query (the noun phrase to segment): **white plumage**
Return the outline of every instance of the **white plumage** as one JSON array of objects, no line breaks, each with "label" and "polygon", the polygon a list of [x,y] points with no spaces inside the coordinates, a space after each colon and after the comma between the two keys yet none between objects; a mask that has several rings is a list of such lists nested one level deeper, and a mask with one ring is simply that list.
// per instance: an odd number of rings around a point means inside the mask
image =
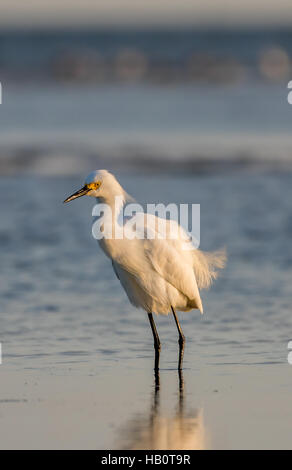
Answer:
[{"label": "white plumage", "polygon": [[[198,309],[203,313],[203,308],[199,289],[208,288],[217,275],[217,268],[223,268],[225,261],[225,252],[206,253],[190,246],[191,242],[183,228],[178,225],[174,220],[163,221],[166,225],[166,239],[158,238],[161,230],[160,220],[155,215],[140,213],[135,216],[135,225],[136,233],[140,234],[142,238],[131,239],[129,224],[125,224],[125,236],[121,239],[116,238],[99,240],[100,246],[106,255],[111,259],[114,270],[130,301],[135,306],[144,309],[147,313],[166,314],[171,313],[171,308],[183,311]],[[121,209],[128,200],[128,196],[114,176],[106,170],[93,171],[87,178],[83,188],[65,200],[66,203],[85,194],[97,198],[99,202],[109,205],[112,213],[103,217],[103,222],[105,231],[113,226],[113,221],[120,224],[119,217]],[[178,235],[175,239],[171,237],[172,230],[176,230]],[[147,230],[148,238],[142,237]],[[116,203],[117,197],[120,202],[118,206]],[[189,244],[188,249],[183,245]]]}]

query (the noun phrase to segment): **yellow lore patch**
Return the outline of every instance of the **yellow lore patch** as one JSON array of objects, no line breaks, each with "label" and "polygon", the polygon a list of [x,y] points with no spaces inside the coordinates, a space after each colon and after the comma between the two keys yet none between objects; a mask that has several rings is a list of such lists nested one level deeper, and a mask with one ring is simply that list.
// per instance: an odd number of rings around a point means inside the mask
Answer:
[{"label": "yellow lore patch", "polygon": [[95,182],[87,184],[86,186],[88,190],[97,190],[101,184],[101,182],[99,181],[97,182]]}]

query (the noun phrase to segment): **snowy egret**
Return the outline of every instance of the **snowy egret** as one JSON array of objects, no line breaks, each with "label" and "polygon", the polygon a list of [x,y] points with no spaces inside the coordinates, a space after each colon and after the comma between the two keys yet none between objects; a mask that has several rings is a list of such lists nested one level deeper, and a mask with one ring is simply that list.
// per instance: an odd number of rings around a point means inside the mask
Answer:
[{"label": "snowy egret", "polygon": [[[135,217],[135,225],[142,234],[147,230],[156,237],[133,238],[129,236],[119,237],[104,237],[99,240],[100,247],[111,260],[114,271],[132,304],[143,309],[147,312],[154,340],[155,358],[154,369],[158,372],[161,344],[154,320],[153,314],[167,314],[171,311],[174,317],[179,336],[179,353],[178,370],[182,367],[185,339],[175,310],[188,311],[192,309],[198,309],[203,314],[203,308],[199,288],[208,288],[212,282],[217,276],[219,268],[223,268],[225,263],[225,253],[221,251],[210,253],[199,250],[192,246],[185,249],[185,243],[192,243],[181,226],[175,220],[163,220],[154,215],[142,214],[140,218]],[[97,170],[89,174],[82,188],[67,198],[64,202],[66,203],[85,195],[96,198],[98,203],[106,204],[110,209],[109,215],[103,217],[103,229],[105,233],[112,233],[113,224],[120,225],[120,214],[129,197],[114,176],[106,170]],[[178,235],[175,239],[169,236],[164,238],[159,237],[159,222],[164,221],[168,229],[178,228]]]}]

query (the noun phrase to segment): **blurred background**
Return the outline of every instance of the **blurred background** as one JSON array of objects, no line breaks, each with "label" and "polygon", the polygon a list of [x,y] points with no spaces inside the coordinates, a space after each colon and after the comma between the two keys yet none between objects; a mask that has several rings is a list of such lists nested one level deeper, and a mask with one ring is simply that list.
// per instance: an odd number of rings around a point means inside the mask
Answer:
[{"label": "blurred background", "polygon": [[213,2],[189,2],[161,1],[137,2],[133,0],[82,2],[82,9],[78,1],[26,2],[25,8],[14,1],[2,0],[0,7],[0,77],[3,88],[3,103],[0,110],[0,174],[13,174],[17,171],[40,174],[83,174],[95,167],[104,166],[123,170],[127,167],[163,171],[169,170],[194,171],[260,165],[278,166],[290,164],[292,147],[290,127],[292,107],[287,104],[288,83],[291,78],[292,42],[292,7],[285,1],[276,2],[259,0],[244,3],[221,0],[214,6]]},{"label": "blurred background", "polygon": [[[0,109],[0,220],[1,282],[0,286],[1,336],[5,367],[54,374],[101,375],[119,366],[118,378],[127,368],[129,388],[135,392],[136,371],[152,372],[152,337],[145,316],[131,306],[115,278],[109,262],[99,250],[91,234],[91,199],[81,198],[63,207],[62,201],[82,185],[85,177],[92,169],[105,168],[113,171],[127,191],[141,202],[201,203],[201,249],[210,250],[226,246],[229,261],[226,269],[210,292],[203,293],[204,317],[195,312],[181,316],[182,327],[188,333],[185,359],[186,381],[200,383],[201,371],[205,370],[205,384],[200,392],[206,403],[223,415],[208,422],[219,447],[254,445],[281,447],[290,437],[291,417],[288,412],[291,386],[287,381],[287,345],[291,335],[292,227],[292,106],[288,104],[288,83],[292,78],[292,4],[284,0],[206,1],[164,0],[50,1],[28,0],[20,6],[17,0],[0,0],[0,78],[3,94]],[[162,349],[162,370],[176,370],[177,342],[176,331],[170,319],[158,317],[157,323],[167,354]],[[264,366],[270,368],[262,382],[266,390],[274,390],[273,401],[259,399],[257,406],[253,402],[256,382]],[[103,432],[110,427],[106,419],[116,420],[105,392],[98,400],[108,414],[101,429],[105,449],[113,443]],[[232,394],[232,389],[243,366],[245,375],[240,393]],[[216,406],[212,394],[219,382],[229,393],[219,395]],[[197,406],[198,397],[195,384],[187,396]],[[146,403],[149,389],[145,386],[139,398]],[[114,392],[120,386],[113,382],[109,388]]]}]

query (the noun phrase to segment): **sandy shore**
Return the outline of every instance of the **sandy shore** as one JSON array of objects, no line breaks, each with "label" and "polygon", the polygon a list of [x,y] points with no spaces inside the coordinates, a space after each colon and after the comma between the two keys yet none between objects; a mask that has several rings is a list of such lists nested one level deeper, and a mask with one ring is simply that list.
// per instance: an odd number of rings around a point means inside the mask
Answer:
[{"label": "sandy shore", "polygon": [[6,371],[5,366],[1,366],[0,419],[0,435],[1,449],[79,449],[144,448],[196,449],[211,448],[219,449],[256,448],[291,448],[291,372],[288,365],[240,366],[235,370],[233,366],[211,367],[203,371],[185,370],[184,375],[184,391],[180,393],[178,376],[176,370],[162,370],[160,374],[160,390],[155,393],[154,382],[148,361],[141,361],[143,368],[139,370],[117,367],[102,374],[90,375],[36,373],[32,371]]}]

